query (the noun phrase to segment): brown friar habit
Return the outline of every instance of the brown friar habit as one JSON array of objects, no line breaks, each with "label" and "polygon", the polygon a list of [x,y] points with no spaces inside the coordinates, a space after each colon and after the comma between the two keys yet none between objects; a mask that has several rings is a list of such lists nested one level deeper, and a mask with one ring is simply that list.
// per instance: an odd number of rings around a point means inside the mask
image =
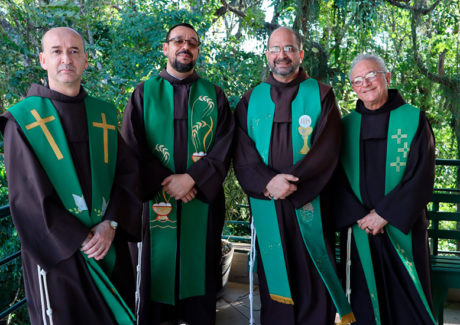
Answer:
[{"label": "brown friar habit", "polygon": [[[334,194],[334,216],[337,229],[344,230],[341,247],[346,247],[345,237],[346,228],[354,224],[373,209],[390,224],[407,234],[412,230],[413,253],[414,263],[427,299],[431,306],[429,251],[427,239],[427,228],[426,205],[431,198],[434,181],[435,153],[433,132],[425,114],[421,112],[418,128],[411,145],[405,173],[399,185],[385,197],[385,170],[387,143],[387,134],[390,111],[406,103],[396,90],[390,90],[388,102],[376,110],[368,110],[359,99],[355,109],[362,115],[360,142],[360,187],[363,204],[356,198],[343,172],[343,168],[339,168],[331,184],[331,190]],[[414,285],[386,233],[374,236],[369,235],[370,246],[378,294],[381,319],[381,324],[433,324],[418,295]],[[353,238],[351,254],[351,305],[357,320],[357,324],[375,324],[374,314],[364,275]],[[346,259],[343,253],[342,260]]]},{"label": "brown friar habit", "polygon": [[[80,252],[81,244],[90,232],[78,219],[66,210],[20,127],[10,113],[6,112],[0,117],[0,125],[4,138],[5,163],[7,174],[11,214],[21,241],[23,270],[26,295],[31,324],[43,324],[37,265],[45,270],[51,309],[54,324],[116,324],[115,319],[94,283]],[[135,173],[132,169],[134,156],[118,135],[118,151],[115,178],[108,207],[104,219],[117,221],[119,224],[113,244],[116,248],[117,258],[113,272],[110,277],[116,287],[128,303],[134,308],[133,294],[135,277],[130,266],[127,239],[134,240],[140,239],[140,224],[133,215],[138,208],[138,201],[135,194],[137,187]],[[87,94],[82,87],[78,96],[70,97],[36,84],[32,84],[27,96],[38,96],[50,99],[58,112],[68,144],[85,200],[90,209],[92,195],[88,132],[84,101]]]},{"label": "brown friar habit", "polygon": [[[269,155],[269,165],[265,165],[252,140],[248,135],[247,124],[248,103],[252,90],[248,91],[239,102],[235,114],[237,128],[234,161],[234,167],[241,186],[248,195],[260,199],[266,199],[263,193],[268,183],[276,174],[283,173],[295,175],[300,179],[297,183],[298,190],[285,199],[275,201],[276,210],[292,296],[295,305],[282,304],[270,299],[260,254],[258,254],[258,270],[262,306],[261,315],[261,323],[265,325],[294,324],[333,324],[335,315],[334,308],[328,292],[305,247],[297,221],[295,211],[319,195],[330,178],[338,161],[341,129],[340,118],[332,88],[319,82],[321,102],[321,112],[317,126],[313,131],[311,149],[305,157],[297,163],[293,164],[291,105],[297,94],[300,83],[308,77],[302,68],[296,79],[288,83],[283,83],[276,81],[271,73],[266,81],[271,85],[270,93],[275,106],[275,110]],[[323,227],[326,238],[326,246],[331,239],[330,225],[327,216],[327,203],[321,200]]]},{"label": "brown friar habit", "polygon": [[[221,268],[219,268],[221,249],[220,239],[225,215],[225,204],[222,184],[228,169],[234,129],[234,120],[227,100],[222,90],[216,86],[218,117],[216,136],[213,147],[206,156],[187,168],[188,136],[188,102],[191,86],[199,77],[196,72],[182,80],[176,79],[164,70],[159,75],[173,85],[174,103],[174,161],[176,174],[187,173],[195,180],[195,186],[198,191],[197,198],[210,205],[208,217],[206,252],[206,271],[205,295],[179,300],[178,295],[179,279],[176,275],[176,306],[172,306],[150,301],[150,240],[148,204],[144,204],[143,225],[142,270],[141,275],[140,294],[141,300],[139,316],[140,324],[157,324],[162,321],[174,319],[182,319],[193,325],[215,324],[215,307],[216,293],[221,282]],[[156,192],[162,188],[161,183],[166,177],[172,174],[153,154],[147,144],[144,122],[144,83],[140,83],[133,93],[127,105],[124,115],[122,127],[122,133],[127,143],[137,152],[141,182],[143,200],[147,201],[153,198]],[[181,201],[178,201],[178,229],[180,224]],[[178,234],[178,246],[180,240]]]}]

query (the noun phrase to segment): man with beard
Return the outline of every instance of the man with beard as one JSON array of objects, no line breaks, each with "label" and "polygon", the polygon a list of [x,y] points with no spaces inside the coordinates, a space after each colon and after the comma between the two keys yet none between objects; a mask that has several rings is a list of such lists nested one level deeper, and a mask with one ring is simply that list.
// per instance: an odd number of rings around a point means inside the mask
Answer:
[{"label": "man with beard", "polygon": [[350,83],[358,98],[356,109],[343,119],[344,141],[340,168],[331,187],[335,190],[334,214],[337,228],[344,231],[351,246],[351,304],[359,324],[435,324],[431,309],[430,270],[427,228],[426,205],[431,198],[434,181],[435,161],[434,137],[429,122],[422,111],[406,103],[397,90],[388,89],[391,77],[381,57],[362,53],[354,59],[350,71]]},{"label": "man with beard", "polygon": [[135,174],[131,167],[136,160],[117,132],[117,116],[115,106],[89,96],[81,86],[81,77],[88,64],[82,36],[71,28],[59,27],[47,31],[42,39],[43,52],[39,54],[41,66],[48,74],[48,86],[33,84],[26,98],[11,108],[0,117],[0,125],[4,138],[4,155],[7,174],[11,214],[21,241],[25,289],[31,324],[134,324],[134,275],[129,264],[130,259],[127,240],[140,238],[140,223],[133,216],[140,213],[139,205],[134,192],[137,186]]},{"label": "man with beard", "polygon": [[155,324],[167,321],[201,325],[215,323],[215,307],[216,293],[221,281],[221,271],[219,267],[221,252],[220,238],[225,214],[224,196],[222,184],[228,169],[234,126],[234,122],[226,97],[220,88],[199,77],[194,68],[199,52],[200,41],[194,28],[188,24],[182,23],[170,28],[163,44],[163,52],[168,58],[166,68],[158,75],[138,85],[127,105],[123,121],[123,134],[127,142],[138,154],[138,167],[142,176],[142,195],[144,204],[142,249],[140,253],[140,304],[139,319],[141,324]]},{"label": "man with beard", "polygon": [[249,196],[254,225],[257,233],[258,257],[257,262],[262,306],[261,324],[334,324],[335,316],[333,299],[342,323],[352,322],[354,318],[333,267],[333,242],[327,217],[327,203],[320,194],[334,171],[340,152],[340,117],[332,88],[309,77],[300,66],[304,53],[299,35],[289,28],[280,27],[270,35],[266,56],[271,72],[267,80],[245,94],[236,108],[236,139],[234,165],[237,177],[243,189]]}]

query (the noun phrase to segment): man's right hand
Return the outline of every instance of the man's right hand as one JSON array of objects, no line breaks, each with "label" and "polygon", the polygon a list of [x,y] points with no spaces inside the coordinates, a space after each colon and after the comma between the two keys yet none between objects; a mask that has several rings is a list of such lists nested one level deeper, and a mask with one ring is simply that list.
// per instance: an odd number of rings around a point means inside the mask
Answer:
[{"label": "man's right hand", "polygon": [[284,199],[290,195],[297,190],[297,186],[290,182],[296,182],[299,180],[296,176],[288,174],[278,174],[269,181],[264,192],[264,195],[275,200],[280,199]]},{"label": "man's right hand", "polygon": [[81,249],[89,258],[94,258],[95,260],[99,260],[103,259],[108,252],[113,240],[115,235],[115,231],[110,225],[109,220],[104,220],[92,228],[86,239],[82,242]]}]

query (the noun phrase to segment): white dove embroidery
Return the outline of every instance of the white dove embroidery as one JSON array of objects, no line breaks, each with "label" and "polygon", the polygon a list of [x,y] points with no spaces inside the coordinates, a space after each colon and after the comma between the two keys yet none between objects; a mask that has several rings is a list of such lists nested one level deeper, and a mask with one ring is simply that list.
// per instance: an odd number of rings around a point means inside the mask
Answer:
[{"label": "white dove embroidery", "polygon": [[76,205],[79,212],[83,211],[88,210],[85,200],[83,196],[79,196],[75,194],[72,194],[73,197]]}]

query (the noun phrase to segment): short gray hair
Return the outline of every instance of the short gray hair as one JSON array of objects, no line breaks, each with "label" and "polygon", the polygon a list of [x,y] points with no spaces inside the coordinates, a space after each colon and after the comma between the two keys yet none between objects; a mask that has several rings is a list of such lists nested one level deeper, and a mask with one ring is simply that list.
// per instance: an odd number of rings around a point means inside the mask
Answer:
[{"label": "short gray hair", "polygon": [[351,79],[351,75],[353,70],[358,63],[364,60],[368,60],[376,62],[380,67],[382,71],[387,72],[388,72],[388,70],[384,61],[381,57],[375,54],[358,54],[354,59],[352,62],[348,77],[350,81]]}]

